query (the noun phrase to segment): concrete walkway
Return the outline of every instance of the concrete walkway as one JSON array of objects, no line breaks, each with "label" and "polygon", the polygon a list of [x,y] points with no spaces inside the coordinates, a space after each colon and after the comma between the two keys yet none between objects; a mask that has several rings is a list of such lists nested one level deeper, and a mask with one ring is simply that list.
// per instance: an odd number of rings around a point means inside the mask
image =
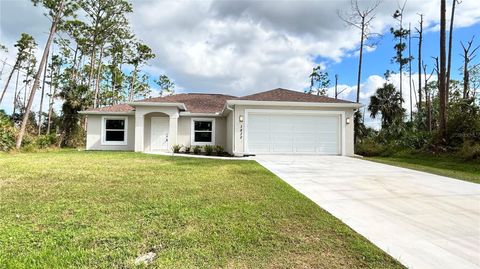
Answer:
[{"label": "concrete walkway", "polygon": [[432,268],[480,268],[480,184],[472,183],[415,171],[347,157],[325,156],[256,156],[256,160],[313,201],[408,267],[425,269]]}]

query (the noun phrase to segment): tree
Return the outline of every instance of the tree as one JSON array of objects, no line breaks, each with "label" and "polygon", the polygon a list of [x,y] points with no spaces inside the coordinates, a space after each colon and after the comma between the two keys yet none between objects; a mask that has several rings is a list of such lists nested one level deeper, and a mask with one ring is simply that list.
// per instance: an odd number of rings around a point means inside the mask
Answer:
[{"label": "tree", "polygon": [[445,45],[446,27],[446,0],[441,0],[440,7],[440,54],[439,75],[438,79],[439,83],[439,96],[440,94],[439,103],[439,138],[442,144],[446,139],[446,96],[447,92],[446,83],[446,49]]},{"label": "tree", "polygon": [[149,60],[155,57],[155,54],[153,54],[151,48],[146,45],[139,42],[135,43],[135,48],[128,62],[128,63],[133,65],[134,68],[131,74],[131,80],[128,100],[132,102],[135,94],[135,93],[138,71],[139,73],[139,68]]},{"label": "tree", "polygon": [[380,113],[381,117],[381,121],[382,129],[387,128],[394,123],[397,119],[402,119],[405,111],[402,107],[401,102],[403,101],[401,95],[396,89],[394,85],[390,83],[385,83],[382,87],[377,89],[375,94],[370,98],[370,103],[368,109],[371,113],[371,118],[376,118]]},{"label": "tree", "polygon": [[34,39],[30,34],[22,33],[20,38],[14,46],[17,48],[17,56],[15,62],[11,71],[6,81],[4,88],[0,97],[0,105],[4,97],[8,87],[11,79],[15,71],[19,72],[24,62],[31,58],[32,53],[31,52],[35,49],[37,45]]},{"label": "tree", "polygon": [[420,14],[419,28],[415,28],[418,34],[419,43],[418,41],[418,58],[417,56],[418,63],[417,61],[418,69],[418,111],[420,116],[422,113],[422,63],[423,65],[422,58],[422,52],[423,32],[423,14]]},{"label": "tree", "polygon": [[[363,56],[363,51],[364,47],[368,41],[373,39],[375,36],[379,37],[379,34],[371,32],[372,23],[375,18],[374,10],[380,5],[380,1],[375,1],[371,6],[363,8],[359,6],[358,0],[351,0],[350,7],[351,5],[351,12],[345,16],[338,12],[339,17],[350,26],[354,27],[360,30],[360,38],[359,57],[357,77],[357,89],[356,102],[359,103],[360,93],[361,89],[360,88],[361,77]],[[374,44],[369,45],[374,47]]]},{"label": "tree", "polygon": [[52,121],[53,110],[53,106],[55,99],[57,95],[57,89],[59,86],[60,78],[61,80],[60,73],[60,69],[64,62],[63,62],[61,57],[57,55],[52,55],[50,67],[50,82],[49,105],[48,109],[47,128],[47,134],[50,134]]},{"label": "tree", "polygon": [[325,72],[321,71],[321,66],[317,66],[312,69],[312,73],[309,75],[310,79],[310,85],[309,94],[313,94],[325,96],[327,95],[327,90],[330,84],[330,80],[328,77],[328,72]]},{"label": "tree", "polygon": [[463,99],[467,99],[469,97],[470,75],[470,69],[469,65],[472,60],[476,57],[476,52],[480,47],[480,45],[473,48],[472,49],[472,45],[474,40],[474,35],[471,40],[467,42],[467,46],[466,44],[465,46],[463,42],[460,42],[463,49],[463,58],[464,62],[463,69]]},{"label": "tree", "polygon": [[[451,16],[449,32],[449,37],[448,56],[447,68],[446,79],[446,90],[450,89],[451,66],[452,43],[453,41],[453,29],[454,21],[455,7],[457,2],[460,4],[459,0],[453,0],[452,3]],[[448,103],[449,96],[447,91],[446,99],[446,103]]]},{"label": "tree", "polygon": [[17,139],[16,143],[16,147],[18,150],[21,146],[27,123],[29,119],[28,115],[29,115],[35,94],[43,70],[46,63],[47,55],[51,45],[53,39],[56,32],[57,26],[62,18],[64,16],[73,11],[73,10],[69,8],[65,8],[66,0],[31,0],[36,5],[41,4],[49,10],[49,15],[53,18],[49,34],[38,70],[36,73],[35,78],[30,94],[23,118],[20,130]]},{"label": "tree", "polygon": [[396,54],[393,58],[394,61],[399,64],[399,73],[400,77],[399,86],[400,94],[402,97],[402,103],[403,101],[403,67],[410,62],[411,58],[410,57],[406,58],[403,55],[403,53],[406,48],[406,43],[404,42],[410,34],[410,29],[403,29],[403,14],[406,3],[406,0],[401,8],[400,6],[393,15],[393,17],[398,23],[398,28],[396,29],[392,27],[390,31],[393,35],[398,41],[394,46]]},{"label": "tree", "polygon": [[169,95],[175,94],[174,93],[175,84],[165,75],[160,75],[158,80],[155,80],[155,82],[160,88],[160,96]]}]

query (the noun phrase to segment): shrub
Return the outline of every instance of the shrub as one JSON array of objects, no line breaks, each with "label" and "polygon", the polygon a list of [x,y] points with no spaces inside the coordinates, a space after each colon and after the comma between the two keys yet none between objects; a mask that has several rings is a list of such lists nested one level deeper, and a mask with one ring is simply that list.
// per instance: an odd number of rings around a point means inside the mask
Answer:
[{"label": "shrub", "polygon": [[464,143],[461,149],[457,152],[458,157],[466,161],[472,161],[476,160],[480,161],[480,143],[477,142],[477,143],[469,141]]},{"label": "shrub", "polygon": [[385,147],[371,139],[367,139],[367,140],[362,141],[362,143],[358,143],[355,148],[355,153],[362,156],[369,157],[380,156],[383,152],[385,149]]},{"label": "shrub", "polygon": [[174,153],[179,153],[182,147],[181,145],[176,144],[172,146],[172,149]]},{"label": "shrub", "polygon": [[185,146],[184,151],[186,153],[190,153],[191,151],[191,147],[189,146]]},{"label": "shrub", "polygon": [[215,146],[215,151],[218,156],[220,156],[224,155],[225,151],[224,153],[224,148],[222,146],[218,145]]},{"label": "shrub", "polygon": [[15,146],[16,139],[15,141],[16,132],[12,122],[10,121],[9,117],[8,117],[2,113],[0,113],[0,151],[7,151],[13,149]]},{"label": "shrub", "polygon": [[204,146],[204,150],[207,156],[208,155],[212,155],[213,151],[214,151],[214,147],[210,145],[206,145]]},{"label": "shrub", "polygon": [[56,146],[57,140],[55,134],[52,134],[48,135],[41,135],[34,139],[33,144],[38,148],[42,149],[54,146]]},{"label": "shrub", "polygon": [[193,149],[194,154],[198,155],[199,154],[201,153],[202,147],[197,145],[198,146],[194,146]]}]

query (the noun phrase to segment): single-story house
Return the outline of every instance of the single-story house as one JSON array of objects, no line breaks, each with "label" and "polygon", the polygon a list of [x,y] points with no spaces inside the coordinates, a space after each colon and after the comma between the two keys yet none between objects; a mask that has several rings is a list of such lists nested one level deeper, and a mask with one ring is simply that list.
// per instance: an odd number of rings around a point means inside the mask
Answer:
[{"label": "single-story house", "polygon": [[218,94],[185,93],[162,97],[158,97],[82,111],[81,113],[87,115],[87,133],[86,150],[130,150],[140,152],[171,152],[174,145],[190,146],[217,145],[221,146],[228,152],[236,156],[242,156],[256,154],[302,154],[345,155],[350,156],[354,154],[354,139],[353,116],[356,109],[360,108],[361,104],[348,101],[283,89],[276,89],[241,97]]}]

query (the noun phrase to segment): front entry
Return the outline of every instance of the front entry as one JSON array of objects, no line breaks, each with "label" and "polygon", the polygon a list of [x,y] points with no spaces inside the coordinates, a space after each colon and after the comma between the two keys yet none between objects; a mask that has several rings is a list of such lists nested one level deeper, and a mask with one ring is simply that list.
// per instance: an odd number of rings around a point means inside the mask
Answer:
[{"label": "front entry", "polygon": [[161,151],[168,150],[168,145],[169,123],[169,118],[167,117],[152,117],[151,120],[151,150],[154,151]]}]

